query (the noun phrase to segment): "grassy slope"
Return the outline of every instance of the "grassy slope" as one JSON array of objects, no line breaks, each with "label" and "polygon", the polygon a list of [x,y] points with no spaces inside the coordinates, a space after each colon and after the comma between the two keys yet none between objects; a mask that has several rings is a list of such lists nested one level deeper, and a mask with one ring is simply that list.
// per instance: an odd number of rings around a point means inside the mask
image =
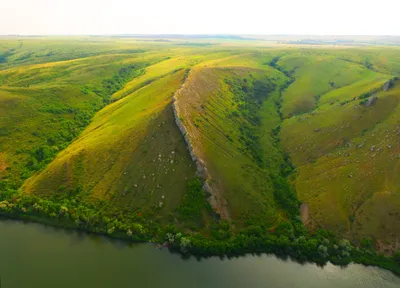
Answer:
[{"label": "grassy slope", "polygon": [[[105,50],[99,55],[69,60],[21,66],[19,62],[8,58],[7,68],[0,72],[4,91],[1,100],[10,104],[12,108],[2,123],[6,127],[16,125],[21,129],[2,129],[4,136],[8,135],[9,142],[3,142],[1,162],[2,183],[16,183],[15,188],[34,171],[41,171],[26,181],[23,191],[59,202],[65,199],[75,199],[94,206],[110,215],[123,213],[147,215],[149,219],[159,218],[172,220],[173,213],[181,202],[188,180],[194,177],[194,169],[173,118],[171,107],[172,94],[178,89],[187,71],[182,69],[213,59],[226,57],[239,52],[220,49],[186,48],[169,49],[168,58],[161,48],[155,52],[125,50],[130,45],[110,47],[108,41]],[[119,78],[116,86],[114,76],[127,67],[131,70],[122,81],[131,80],[110,99],[116,102],[99,112],[91,124],[75,142],[62,152],[46,168],[42,170],[55,154],[64,149],[70,140],[77,136],[83,126],[74,127],[77,133],[59,143],[50,143],[53,134],[57,135],[70,125],[81,111],[90,110],[89,117],[99,109],[121,82]],[[44,146],[50,149],[50,153],[45,149],[46,159],[39,159],[33,168],[25,169],[36,155],[37,149]],[[30,101],[17,106],[10,100],[17,90]],[[24,136],[27,142],[11,146],[19,130]],[[72,41],[65,50],[71,52],[71,59],[77,56],[69,50],[80,45]],[[29,130],[36,130],[40,126],[39,131],[27,136],[23,123],[30,125]],[[30,63],[40,62],[36,57],[32,57]],[[42,93],[47,97],[45,101],[39,97]],[[102,127],[91,131],[93,125]],[[57,88],[60,93],[49,93]],[[48,45],[58,46],[56,41]],[[12,166],[8,159],[14,159]],[[47,121],[56,125],[46,125]],[[99,154],[104,156],[100,161]],[[39,150],[40,157],[43,151]]]},{"label": "grassy slope", "polygon": [[[312,222],[358,240],[372,235],[383,248],[398,238],[399,186],[397,172],[399,150],[397,144],[398,86],[386,93],[381,92],[378,101],[371,107],[360,106],[357,97],[379,86],[400,71],[398,48],[334,49],[270,49],[222,47],[185,47],[167,43],[148,43],[126,40],[109,41],[105,39],[79,38],[69,42],[62,39],[52,41],[36,38],[2,41],[0,48],[0,146],[0,189],[7,183],[13,183],[16,189],[32,172],[41,171],[25,182],[24,189],[29,194],[60,201],[67,198],[93,204],[110,215],[143,213],[149,218],[172,222],[176,220],[176,208],[184,202],[187,180],[193,177],[195,171],[180,135],[174,123],[171,108],[172,95],[180,86],[187,68],[193,69],[187,81],[187,91],[181,95],[187,105],[183,120],[188,126],[199,154],[205,161],[213,179],[213,186],[221,191],[223,207],[226,203],[233,223],[238,227],[248,224],[262,224],[265,229],[273,227],[286,217],[274,194],[273,176],[282,172],[286,165],[274,133],[281,122],[276,106],[282,105],[281,112],[286,119],[280,126],[281,143],[298,169],[293,180],[301,200],[309,204]],[[240,107],[245,93],[246,80],[252,92],[255,81],[268,82],[266,78],[278,85],[251,114],[260,120],[256,125]],[[276,60],[275,66],[296,80],[284,92],[280,104],[280,89],[289,78],[269,66]],[[96,114],[89,126],[71,145],[66,147],[89,123],[90,117],[112,98],[114,102]],[[114,77],[133,65],[116,84]],[[43,153],[50,157],[40,161]],[[58,152],[56,159],[46,166]],[[46,147],[49,151],[36,148]]]},{"label": "grassy slope", "polygon": [[295,115],[310,111],[314,108],[318,101],[319,97],[331,90],[346,86],[358,81],[374,78],[383,79],[384,75],[378,74],[359,64],[342,60],[337,57],[317,51],[307,50],[305,51],[291,53],[280,58],[277,65],[292,76],[295,80],[293,84],[287,89],[283,95],[283,103],[281,111],[285,118]]},{"label": "grassy slope", "polygon": [[186,58],[180,57],[178,58],[174,58],[166,60],[150,66],[143,71],[143,75],[133,79],[126,84],[123,89],[118,91],[111,96],[113,101],[120,99],[142,87],[161,77],[180,69],[187,67],[187,63],[188,59]]},{"label": "grassy slope", "polygon": [[[259,62],[255,65],[264,69],[255,68],[239,67],[251,59],[254,64],[257,60],[248,55],[238,57],[232,57],[219,61],[215,61],[194,69],[185,84],[185,88],[178,95],[178,109],[193,145],[195,153],[204,161],[212,179],[210,183],[213,189],[218,191],[219,197],[217,206],[222,214],[225,206],[228,211],[226,217],[234,219],[239,226],[243,224],[260,223],[270,227],[279,222],[278,208],[274,201],[273,188],[269,173],[279,171],[277,164],[282,161],[280,152],[274,146],[271,131],[280,121],[274,101],[278,95],[279,86],[270,94],[257,113],[262,120],[260,125],[251,126],[256,130],[257,137],[261,134],[259,146],[262,150],[262,157],[268,164],[258,165],[241,140],[242,133],[241,128],[249,124],[249,120],[241,114],[231,113],[238,110],[239,103],[231,86],[238,84],[239,79],[250,82],[256,80],[264,81],[267,77],[277,84],[282,86],[287,78],[280,72]],[[219,68],[209,68],[211,64]]]},{"label": "grassy slope", "polygon": [[295,119],[285,122],[284,131],[296,130],[298,138],[285,134],[299,143],[297,147],[292,146],[294,163],[298,165],[298,176],[295,182],[300,199],[306,202],[310,205],[313,220],[317,223],[342,234],[350,234],[358,239],[369,236],[386,241],[398,240],[399,232],[394,226],[399,224],[398,209],[399,182],[395,175],[397,170],[399,149],[398,142],[398,107],[400,91],[397,87],[387,92],[379,92],[377,102],[372,107],[364,107],[359,105],[359,101],[353,101],[336,110],[323,112],[304,117],[302,123]]},{"label": "grassy slope", "polygon": [[153,213],[157,210],[157,216],[165,216],[176,209],[185,191],[188,179],[194,177],[194,169],[179,131],[174,123],[171,107],[172,94],[180,87],[183,78],[184,70],[161,78],[120,100],[108,106],[97,114],[87,129],[43,171],[28,180],[23,187],[25,192],[43,195],[57,195],[61,197],[78,197],[84,201],[101,203],[102,209],[119,210],[125,213]]},{"label": "grassy slope", "polygon": [[232,51],[225,51],[223,50],[219,51],[211,50],[211,51],[199,49],[174,49],[165,60],[143,69],[143,74],[129,81],[123,88],[112,95],[112,100],[114,101],[124,97],[142,87],[161,77],[182,69],[188,69],[193,66],[198,65],[206,65],[207,62],[220,61],[220,59],[224,59],[232,57],[231,54],[237,54],[238,52],[234,50]]},{"label": "grassy slope", "polygon": [[163,50],[165,45],[155,45],[137,42],[130,40],[119,40],[111,41],[96,37],[54,37],[50,38],[46,37],[11,38],[1,39],[0,47],[0,70],[7,69],[17,66],[23,66],[31,64],[46,63],[68,60],[81,59],[94,56],[110,54],[123,54],[127,56],[138,53],[142,53],[146,51],[150,53],[157,47],[156,54]]},{"label": "grassy slope", "polygon": [[[8,69],[0,71],[1,118],[0,123],[0,150],[4,156],[9,173],[6,174],[8,184],[15,188],[21,184],[21,180],[29,176],[31,172],[41,168],[50,157],[65,148],[70,141],[76,137],[79,133],[89,122],[93,114],[108,102],[108,94],[118,87],[126,78],[134,77],[137,70],[149,64],[161,60],[156,57],[138,56],[134,53],[131,57],[117,54],[96,56],[80,59],[41,64],[36,64]],[[34,155],[39,149],[45,149],[45,155]]]},{"label": "grassy slope", "polygon": [[[23,188],[26,193],[52,199],[57,202],[74,199],[96,208],[106,215],[121,215],[125,218],[134,218],[141,214],[145,220],[156,219],[163,221],[173,221],[176,217],[184,219],[189,227],[198,229],[203,221],[191,221],[193,217],[184,213],[198,213],[196,204],[186,201],[184,195],[187,190],[188,181],[194,177],[194,167],[174,121],[171,106],[172,95],[180,86],[187,72],[185,68],[220,57],[224,58],[236,52],[213,49],[209,51],[200,49],[178,49],[170,52],[170,56],[166,57],[165,54],[147,53],[137,56],[155,65],[141,65],[122,89],[113,94],[114,103],[101,110],[92,121],[91,125],[76,140],[42,171],[27,180]],[[200,203],[204,208],[204,220],[209,219],[204,205]],[[178,212],[177,207],[186,207],[186,212]],[[182,56],[176,58],[177,53]]]},{"label": "grassy slope", "polygon": [[388,80],[392,78],[392,76],[386,74],[374,73],[369,73],[369,75],[365,75],[362,79],[352,83],[351,84],[331,91],[327,93],[322,95],[320,99],[318,104],[321,105],[328,103],[331,105],[338,104],[343,104],[344,102],[353,100],[361,95],[382,87],[384,83]]},{"label": "grassy slope", "polygon": [[399,75],[400,71],[400,59],[399,55],[400,49],[399,47],[386,47],[382,46],[380,47],[372,47],[361,49],[338,49],[334,51],[330,50],[326,51],[327,52],[333,54],[337,57],[344,60],[360,64],[365,66],[369,66],[373,70],[377,70],[383,73]]},{"label": "grassy slope", "polygon": [[[384,49],[377,55],[374,49],[365,49],[357,53],[346,51],[335,51],[337,57],[344,59],[350,64],[359,68],[346,71],[354,71],[355,75],[351,76],[352,82],[340,88],[330,87],[331,91],[320,95],[315,104],[315,110],[307,114],[302,114],[285,120],[282,126],[281,139],[286,151],[288,151],[298,171],[294,181],[300,199],[309,205],[312,221],[311,226],[321,226],[357,240],[371,237],[379,243],[378,249],[394,251],[399,237],[398,230],[394,227],[399,224],[398,212],[398,188],[397,179],[393,175],[397,168],[397,146],[395,138],[397,126],[397,111],[399,90],[397,86],[388,92],[379,92],[377,102],[370,107],[361,106],[359,96],[382,86],[385,81],[393,77],[390,72],[394,73],[398,70],[389,71],[387,63],[380,67],[378,55],[390,53]],[[326,83],[332,80],[324,73]]]},{"label": "grassy slope", "polygon": [[[186,154],[182,152],[180,138],[176,135],[170,138],[156,140],[155,134],[162,134],[163,129],[176,132],[168,106],[173,93],[180,85],[180,80],[187,71],[178,69],[180,65],[197,65],[194,71],[209,70],[204,66],[213,65],[224,65],[234,67],[232,71],[221,68],[214,70],[218,72],[207,85],[217,79],[223,90],[227,102],[223,103],[213,99],[207,106],[213,114],[205,117],[219,117],[225,112],[222,122],[229,118],[230,124],[225,132],[233,138],[233,142],[225,143],[226,138],[218,139],[220,150],[214,151],[213,142],[204,145],[213,159],[221,159],[221,151],[234,150],[240,159],[236,159],[229,168],[221,161],[213,161],[217,164],[211,171],[227,179],[228,188],[229,205],[234,207],[233,219],[238,219],[238,223],[250,222],[259,218],[269,226],[276,224],[280,216],[273,199],[273,186],[267,179],[269,172],[279,170],[282,156],[271,134],[271,130],[279,124],[280,120],[276,105],[279,95],[279,87],[271,93],[260,110],[261,127],[257,127],[263,150],[270,157],[265,157],[265,166],[259,167],[244,149],[237,137],[241,137],[240,124],[247,120],[239,116],[240,122],[233,118],[229,109],[225,109],[225,104],[231,109],[238,105],[230,86],[224,82],[227,78],[237,80],[242,78],[262,80],[267,76],[278,85],[283,85],[287,78],[281,73],[264,64],[274,55],[238,56],[223,52],[205,53],[201,55],[194,53],[186,59],[172,58],[148,67],[144,74],[127,83],[124,88],[114,95],[115,99],[126,96],[99,112],[90,125],[75,142],[59,155],[45,170],[26,181],[24,191],[48,197],[74,197],[103,206],[107,202],[104,210],[120,209],[128,213],[142,212],[152,214],[156,209],[159,217],[164,218],[174,212],[182,198],[187,180],[194,175]],[[210,138],[219,138],[221,133],[208,126]],[[240,68],[237,66],[248,63],[251,59],[254,68]],[[164,116],[164,123],[157,133],[155,128]],[[239,178],[243,168],[248,171]],[[165,208],[157,209],[160,201]],[[251,175],[253,182],[244,180]],[[170,154],[176,150],[180,150],[180,154]],[[183,176],[170,177],[170,173]],[[242,207],[240,203],[249,203]],[[158,155],[162,155],[160,163]],[[167,200],[161,200],[163,195]],[[175,159],[178,155],[183,158]],[[256,215],[252,211],[259,211]]]}]

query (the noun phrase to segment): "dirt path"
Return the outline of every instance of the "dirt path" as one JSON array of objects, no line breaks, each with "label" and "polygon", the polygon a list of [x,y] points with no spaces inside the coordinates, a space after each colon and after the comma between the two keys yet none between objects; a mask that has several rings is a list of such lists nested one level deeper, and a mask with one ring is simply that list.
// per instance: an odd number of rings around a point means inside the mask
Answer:
[{"label": "dirt path", "polygon": [[0,181],[2,178],[3,172],[6,170],[7,166],[5,160],[5,155],[1,153],[0,154]]},{"label": "dirt path", "polygon": [[309,207],[307,203],[302,203],[300,207],[300,213],[303,224],[304,225],[306,226],[310,221],[309,212]]}]

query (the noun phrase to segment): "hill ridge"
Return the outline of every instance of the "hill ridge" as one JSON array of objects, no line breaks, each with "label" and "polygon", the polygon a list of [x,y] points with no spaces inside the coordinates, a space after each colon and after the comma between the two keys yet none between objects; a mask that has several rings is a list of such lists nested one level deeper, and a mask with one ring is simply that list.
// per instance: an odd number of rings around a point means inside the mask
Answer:
[{"label": "hill ridge", "polygon": [[210,184],[209,184],[212,180],[205,163],[196,153],[193,148],[193,145],[190,139],[189,134],[181,118],[182,115],[179,113],[179,109],[177,105],[179,100],[178,95],[185,89],[185,85],[188,78],[192,77],[192,69],[188,75],[181,87],[174,93],[173,100],[173,104],[172,104],[175,122],[183,136],[187,147],[192,159],[196,166],[196,174],[202,179],[203,183],[202,187],[204,192],[208,194],[208,200],[215,213],[216,213],[222,218],[220,219],[231,221],[230,217],[229,212],[227,208],[224,204],[226,201],[220,193],[216,190],[211,188]]}]

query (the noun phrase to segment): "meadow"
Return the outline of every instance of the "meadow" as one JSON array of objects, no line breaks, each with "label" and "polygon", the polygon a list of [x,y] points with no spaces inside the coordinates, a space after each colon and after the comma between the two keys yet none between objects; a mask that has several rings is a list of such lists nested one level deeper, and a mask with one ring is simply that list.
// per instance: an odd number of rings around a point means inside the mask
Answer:
[{"label": "meadow", "polygon": [[347,262],[351,261],[382,266],[396,271],[400,247],[400,184],[398,174],[400,155],[399,83],[400,61],[399,47],[373,46],[354,47],[321,45],[313,47],[293,44],[269,45],[261,41],[206,39],[197,40],[173,39],[169,40],[95,37],[39,37],[21,38],[9,37],[0,39],[0,207],[3,215],[34,220],[139,241],[166,241],[183,251],[206,255],[215,254],[264,251],[288,255],[300,260]]}]

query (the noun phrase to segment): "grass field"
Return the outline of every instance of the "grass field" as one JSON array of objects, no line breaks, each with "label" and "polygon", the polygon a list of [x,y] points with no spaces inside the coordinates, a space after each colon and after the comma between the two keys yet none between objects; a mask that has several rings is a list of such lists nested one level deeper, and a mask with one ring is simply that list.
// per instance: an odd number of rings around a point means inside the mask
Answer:
[{"label": "grass field", "polygon": [[[282,129],[282,138],[287,150],[291,151],[293,162],[297,168],[297,176],[294,181],[300,199],[310,205],[312,219],[318,224],[340,233],[359,240],[365,238],[372,237],[384,243],[390,243],[399,239],[398,230],[391,225],[398,225],[400,220],[395,207],[397,202],[398,180],[396,173],[399,161],[398,154],[399,150],[398,141],[398,117],[399,85],[386,92],[378,92],[376,103],[368,108],[360,104],[360,100],[354,100],[342,105],[334,105],[326,104],[312,114],[305,116],[292,118],[284,122]],[[389,205],[385,209],[382,205],[384,201]],[[298,144],[289,143],[289,139]],[[382,211],[377,214],[375,210]],[[363,229],[368,230],[366,234]]]},{"label": "grass field", "polygon": [[[356,241],[363,241],[367,239],[374,244],[382,251],[389,253],[398,249],[399,234],[393,225],[398,225],[400,220],[396,210],[398,190],[397,178],[392,175],[397,168],[398,160],[397,155],[398,145],[395,139],[397,124],[396,120],[399,93],[397,81],[388,92],[383,91],[383,84],[397,75],[397,69],[390,71],[386,65],[365,65],[365,60],[346,60],[352,67],[342,67],[345,71],[340,76],[345,75],[346,83],[339,86],[333,77],[325,78],[325,88],[330,81],[336,83],[315,97],[313,105],[304,113],[290,117],[282,123],[281,138],[285,150],[289,153],[297,171],[292,177],[300,200],[308,204],[310,209],[311,227],[324,227]],[[378,97],[371,106],[366,107],[366,101],[371,97]],[[386,200],[392,203],[384,208]],[[370,57],[371,50],[364,53]],[[370,63],[379,63],[377,59]],[[304,92],[300,88],[295,91]],[[394,198],[389,201],[389,195]]]},{"label": "grass field", "polygon": [[[271,130],[277,126],[280,120],[274,103],[279,93],[279,88],[289,79],[277,70],[265,65],[261,68],[249,68],[242,64],[249,60],[256,61],[247,55],[243,59],[236,57],[215,63],[217,67],[210,66],[194,68],[187,80],[183,89],[178,92],[177,99],[178,114],[182,120],[192,144],[194,152],[204,163],[209,173],[207,181],[214,193],[212,199],[213,205],[225,219],[233,219],[239,223],[252,223],[260,221],[270,227],[278,223],[281,216],[274,200],[271,173],[279,173],[279,163],[283,161],[280,152],[273,144]],[[255,97],[256,104],[249,101],[249,95]],[[232,60],[231,65],[224,67],[223,62]]]},{"label": "grass field", "polygon": [[[112,235],[115,227],[126,232],[128,227],[109,223],[135,221],[152,227],[157,223],[162,226],[175,225],[181,229],[209,236],[216,232],[225,237],[226,227],[233,233],[256,227],[265,233],[294,228],[299,218],[299,203],[306,203],[309,211],[307,226],[312,232],[324,228],[361,245],[368,245],[388,254],[400,249],[400,184],[398,174],[400,159],[400,126],[399,112],[400,82],[394,81],[386,92],[383,85],[400,74],[399,48],[395,47],[369,47],[335,48],[324,46],[313,48],[297,45],[268,46],[260,41],[232,41],[211,39],[188,42],[183,40],[153,41],[99,37],[53,38],[0,38],[0,183],[1,199],[18,203],[19,199],[35,199],[30,202],[49,201],[55,205],[78,211],[84,206],[90,213],[74,220],[90,222],[92,218],[106,217],[107,233]],[[57,214],[50,204],[44,214]]]},{"label": "grass field", "polygon": [[104,203],[103,209],[117,209],[126,213],[151,213],[157,211],[157,217],[166,216],[177,207],[185,191],[187,180],[194,177],[194,170],[178,129],[174,124],[171,107],[172,94],[181,84],[185,72],[181,71],[162,78],[114,103],[109,105],[98,113],[93,119],[91,123],[73,143],[56,157],[45,170],[27,180],[23,188],[24,192],[42,195],[52,195],[57,194],[61,197],[78,197],[84,201],[94,201]]}]

